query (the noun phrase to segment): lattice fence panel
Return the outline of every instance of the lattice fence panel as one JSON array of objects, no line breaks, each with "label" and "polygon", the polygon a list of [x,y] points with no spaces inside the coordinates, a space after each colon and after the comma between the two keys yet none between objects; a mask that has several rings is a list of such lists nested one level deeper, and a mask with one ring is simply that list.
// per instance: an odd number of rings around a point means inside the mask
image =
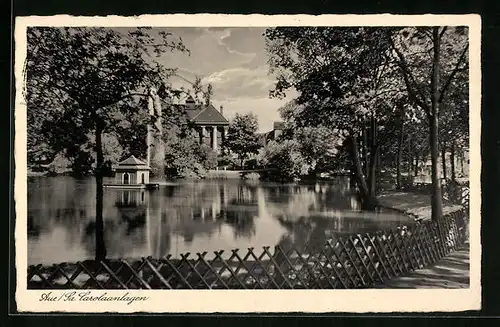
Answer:
[{"label": "lattice fence panel", "polygon": [[443,216],[439,223],[431,221],[422,222],[412,226],[372,233],[359,234],[330,239],[321,246],[306,245],[299,248],[265,247],[260,250],[252,248],[227,251],[216,251],[209,255],[207,252],[192,254],[186,253],[175,259],[169,255],[158,259],[147,257],[133,261],[123,260],[88,261],[56,264],[49,266],[36,265],[28,268],[27,280],[29,289],[341,289],[368,288],[416,269],[420,269],[432,264],[447,254],[464,244],[467,237],[467,208]]}]

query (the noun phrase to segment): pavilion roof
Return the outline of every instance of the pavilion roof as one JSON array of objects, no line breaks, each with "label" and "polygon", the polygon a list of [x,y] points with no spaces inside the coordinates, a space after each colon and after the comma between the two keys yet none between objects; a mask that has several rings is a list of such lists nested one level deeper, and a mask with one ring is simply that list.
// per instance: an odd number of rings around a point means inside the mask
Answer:
[{"label": "pavilion roof", "polygon": [[199,110],[197,114],[191,118],[191,121],[197,124],[229,124],[228,120],[211,104],[207,105],[209,106],[205,106],[200,110]]},{"label": "pavilion roof", "polygon": [[141,170],[150,170],[150,167],[143,161],[137,158],[133,155],[118,163],[114,168],[118,170],[124,169]]}]

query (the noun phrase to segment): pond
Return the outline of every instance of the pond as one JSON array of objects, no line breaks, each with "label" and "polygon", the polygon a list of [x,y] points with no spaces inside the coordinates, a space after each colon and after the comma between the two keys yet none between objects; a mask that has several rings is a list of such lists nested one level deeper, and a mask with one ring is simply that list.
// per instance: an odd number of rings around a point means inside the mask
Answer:
[{"label": "pond", "polygon": [[[279,184],[232,180],[174,181],[153,191],[137,190],[104,189],[103,203],[104,241],[108,258],[139,258],[147,255],[156,258],[171,254],[174,258],[186,253],[210,252],[221,250],[256,248],[286,244],[304,244],[312,242],[324,242],[334,234],[339,235],[374,231],[411,223],[410,217],[392,212],[362,212],[356,198],[349,189],[348,179],[340,178],[334,181],[305,184]],[[96,188],[94,178],[81,179],[60,176],[56,177],[29,177],[28,185],[28,264],[71,262],[94,258],[96,249]]]}]

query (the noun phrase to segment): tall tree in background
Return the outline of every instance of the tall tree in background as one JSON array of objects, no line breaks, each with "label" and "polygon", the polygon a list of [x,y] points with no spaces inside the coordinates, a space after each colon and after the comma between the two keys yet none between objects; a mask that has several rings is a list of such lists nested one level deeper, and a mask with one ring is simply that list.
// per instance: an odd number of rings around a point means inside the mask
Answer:
[{"label": "tall tree in background", "polygon": [[409,95],[412,101],[425,113],[429,126],[429,140],[432,168],[431,174],[432,184],[432,219],[436,219],[442,215],[442,202],[441,185],[439,175],[439,119],[441,110],[447,99],[450,87],[457,78],[457,73],[467,71],[468,63],[468,38],[467,29],[462,27],[436,27],[405,28],[397,30],[389,29],[388,38],[394,53],[394,57],[399,67]]},{"label": "tall tree in background", "polygon": [[450,83],[447,100],[443,102],[440,108],[439,121],[440,121],[439,130],[439,135],[441,142],[446,148],[450,155],[449,159],[449,167],[445,168],[451,173],[447,176],[453,181],[457,178],[455,163],[457,158],[462,158],[464,154],[464,149],[468,149],[469,139],[469,128],[468,91],[468,71],[465,66],[464,69],[460,69],[456,75],[455,80]]},{"label": "tall tree in background", "polygon": [[[395,105],[399,97],[404,96],[403,86],[398,78],[389,78],[394,76],[394,68],[391,64],[390,45],[384,38],[384,30],[377,28],[337,28],[319,27],[293,28],[273,28],[266,30],[265,34],[271,72],[278,79],[270,96],[283,97],[288,89],[295,89],[299,93],[296,101],[303,108],[295,113],[295,120],[299,125],[332,128],[338,128],[340,136],[345,137],[352,164],[351,170],[356,181],[363,205],[367,209],[374,209],[377,203],[375,195],[376,165],[380,147],[377,136],[380,128],[394,110],[398,109]],[[359,139],[366,135],[363,145],[359,146]],[[367,164],[363,167],[362,158]]]},{"label": "tall tree in background", "polygon": [[[374,184],[377,158],[380,152],[380,129],[391,122],[395,110],[401,110],[399,104],[403,98],[408,98],[407,110],[418,110],[424,112],[428,122],[429,143],[432,162],[432,218],[437,219],[442,213],[441,188],[438,173],[439,144],[438,135],[438,121],[440,109],[448,99],[448,90],[460,71],[466,71],[468,43],[467,31],[463,28],[430,27],[420,28],[342,28],[309,27],[305,28],[271,28],[265,32],[271,71],[277,78],[276,86],[271,92],[271,96],[282,97],[288,89],[295,89],[298,93],[297,102],[304,106],[304,110],[296,114],[297,121],[304,125],[315,126],[321,125],[338,128],[344,132],[348,141],[354,172],[361,197],[370,209],[375,203]],[[360,158],[364,158],[368,164],[364,169]]]},{"label": "tall tree in background", "polygon": [[338,128],[318,127],[302,127],[296,121],[296,113],[304,109],[293,100],[287,103],[279,109],[280,115],[285,122],[283,130],[279,140],[294,140],[296,144],[297,149],[301,154],[310,169],[308,173],[312,176],[322,172],[330,172],[339,167],[339,159],[338,155],[339,149],[345,140],[340,134]]},{"label": "tall tree in background", "polygon": [[240,162],[240,167],[243,167],[244,160],[251,154],[257,154],[262,145],[259,141],[257,133],[258,129],[258,123],[257,118],[254,114],[251,113],[247,114],[236,114],[232,121],[231,121],[228,129],[228,133],[223,143],[223,146],[237,155]]},{"label": "tall tree in background", "polygon": [[139,108],[135,106],[122,106],[121,102],[134,101],[135,96],[147,97],[150,87],[168,91],[167,80],[176,70],[163,67],[155,62],[154,57],[172,51],[187,52],[181,40],[177,40],[169,33],[162,31],[155,33],[149,28],[137,28],[126,35],[109,28],[66,28],[30,27],[27,32],[26,95],[28,112],[32,111],[31,117],[28,121],[28,129],[39,120],[41,115],[45,115],[50,120],[47,125],[60,126],[58,119],[63,117],[69,129],[60,133],[69,137],[66,144],[60,146],[70,145],[76,138],[86,139],[85,135],[94,134],[94,149],[96,156],[95,178],[97,183],[96,234],[97,249],[96,260],[104,259],[106,255],[102,233],[103,228],[102,213],[104,155],[103,150],[103,133],[111,132],[123,120],[123,116],[129,113],[127,109]]}]

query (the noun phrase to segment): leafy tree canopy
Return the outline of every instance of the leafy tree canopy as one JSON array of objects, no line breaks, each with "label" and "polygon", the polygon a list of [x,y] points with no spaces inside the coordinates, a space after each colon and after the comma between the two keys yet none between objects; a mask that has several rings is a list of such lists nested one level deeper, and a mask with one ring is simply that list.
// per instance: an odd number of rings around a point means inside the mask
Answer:
[{"label": "leafy tree canopy", "polygon": [[28,138],[31,145],[49,142],[53,147],[51,155],[83,144],[88,141],[88,133],[96,133],[95,150],[97,154],[98,166],[103,164],[101,133],[116,133],[123,135],[131,124],[138,125],[137,119],[147,119],[137,112],[142,106],[138,97],[145,98],[150,87],[156,88],[159,94],[174,94],[167,81],[176,71],[158,64],[155,58],[173,51],[188,52],[180,39],[165,31],[155,32],[150,28],[137,28],[124,33],[108,28],[72,28],[32,27],[27,30],[28,47],[26,66],[26,95],[28,110]]},{"label": "leafy tree canopy", "polygon": [[230,123],[227,136],[226,137],[223,146],[238,155],[242,165],[244,160],[251,154],[257,154],[262,145],[257,134],[258,128],[258,123],[257,118],[254,114],[251,113],[247,114],[236,114],[234,118]]},{"label": "leafy tree canopy", "polygon": [[326,27],[280,28],[267,29],[265,33],[271,71],[277,78],[276,86],[271,92],[271,96],[283,97],[286,90],[292,88],[299,92],[296,101],[301,107],[295,113],[298,123],[303,125],[336,127],[342,130],[354,130],[368,117],[393,108],[394,103],[387,103],[387,99],[397,98],[403,89],[399,80],[390,80],[386,77],[394,73],[394,68],[391,64],[389,55],[390,45],[383,36],[384,30],[377,28],[330,28]]}]

